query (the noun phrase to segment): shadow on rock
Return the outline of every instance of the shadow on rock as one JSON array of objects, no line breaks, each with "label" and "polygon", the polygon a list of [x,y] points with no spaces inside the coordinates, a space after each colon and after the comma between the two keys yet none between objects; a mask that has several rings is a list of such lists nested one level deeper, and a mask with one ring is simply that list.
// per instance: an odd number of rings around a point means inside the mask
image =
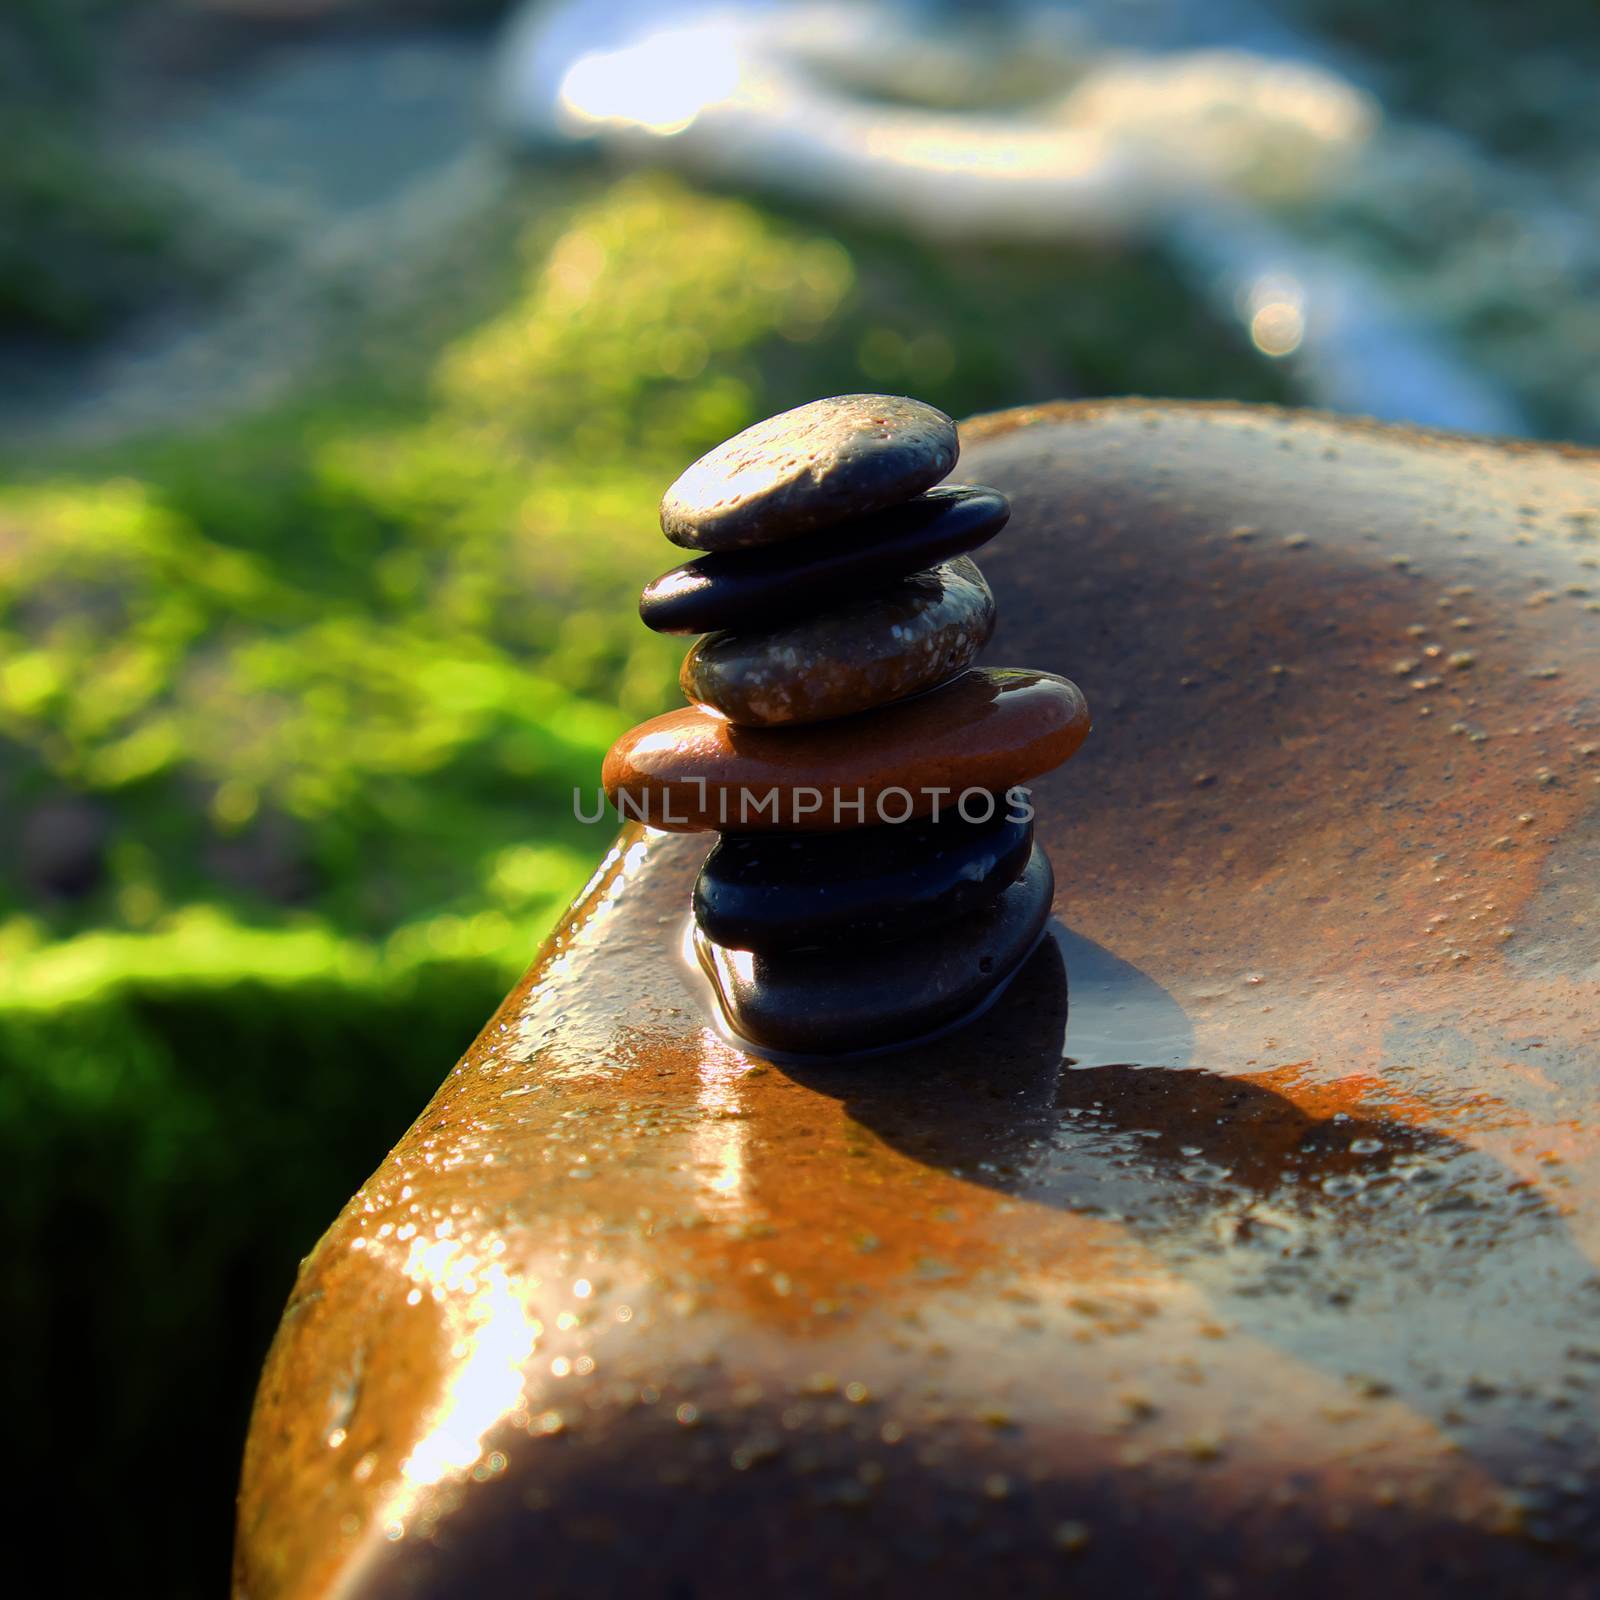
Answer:
[{"label": "shadow on rock", "polygon": [[[1359,1396],[1397,1396],[1487,1463],[1520,1455],[1519,1436],[1545,1469],[1518,1492],[1523,1526],[1542,1538],[1595,1537],[1596,1508],[1585,1488],[1600,1438],[1580,1400],[1595,1377],[1600,1347],[1586,1331],[1600,1314],[1600,1278],[1548,1201],[1529,1183],[1484,1153],[1426,1124],[1427,1108],[1388,1098],[1382,1080],[1358,1075],[1325,1083],[1294,1067],[1242,1076],[1191,1064],[1192,1033],[1179,1002],[1148,977],[1090,941],[1057,928],[986,1017],[917,1054],[915,1093],[908,1093],[909,1057],[783,1070],[843,1102],[850,1116],[911,1158],[1021,1199],[1122,1224],[1240,1331],[1348,1382]],[[1073,977],[1071,1047],[1085,1055],[1067,1056],[1067,964]]]}]

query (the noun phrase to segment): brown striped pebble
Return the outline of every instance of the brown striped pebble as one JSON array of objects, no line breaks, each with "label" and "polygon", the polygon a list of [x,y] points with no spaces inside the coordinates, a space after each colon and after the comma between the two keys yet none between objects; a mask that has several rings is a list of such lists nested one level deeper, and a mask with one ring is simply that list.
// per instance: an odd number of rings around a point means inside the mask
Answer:
[{"label": "brown striped pebble", "polygon": [[837,721],[790,729],[742,728],[698,706],[670,712],[637,726],[613,745],[604,762],[603,781],[608,797],[626,815],[670,831],[790,829],[831,830],[896,822],[926,814],[969,789],[1001,793],[1060,765],[1076,752],[1091,727],[1087,704],[1076,684],[1052,674],[1021,670],[975,669],[922,696]]}]

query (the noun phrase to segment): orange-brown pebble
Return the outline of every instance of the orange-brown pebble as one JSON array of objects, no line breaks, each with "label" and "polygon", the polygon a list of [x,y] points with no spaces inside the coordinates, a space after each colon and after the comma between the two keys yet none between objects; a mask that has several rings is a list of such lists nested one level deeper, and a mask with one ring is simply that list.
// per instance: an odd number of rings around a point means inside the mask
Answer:
[{"label": "orange-brown pebble", "polygon": [[741,728],[702,708],[689,707],[648,720],[622,737],[607,755],[602,774],[607,795],[624,815],[670,831],[789,829],[832,830],[902,821],[952,807],[967,789],[1000,793],[1051,770],[1072,757],[1091,729],[1084,695],[1070,680],[1044,672],[990,669],[972,671],[920,697],[837,721],[800,728]]}]

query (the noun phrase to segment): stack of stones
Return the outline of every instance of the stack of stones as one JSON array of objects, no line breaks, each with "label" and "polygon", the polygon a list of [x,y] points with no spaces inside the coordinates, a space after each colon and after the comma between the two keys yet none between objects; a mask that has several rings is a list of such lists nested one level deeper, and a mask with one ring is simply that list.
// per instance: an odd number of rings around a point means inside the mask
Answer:
[{"label": "stack of stones", "polygon": [[1050,864],[1034,840],[1026,781],[1070,758],[1089,731],[1088,708],[1075,684],[1047,673],[973,668],[996,623],[993,594],[969,555],[1007,522],[1009,503],[993,489],[940,484],[958,458],[956,427],[941,411],[904,397],[852,395],[816,401],[753,426],[695,462],[665,494],[660,519],[670,541],[706,553],[652,581],[640,602],[643,621],[662,632],[704,635],[687,654],[679,681],[691,706],[637,726],[608,753],[603,782],[619,812],[662,829],[719,833],[694,888],[695,948],[734,1033],[768,1050],[821,1055],[877,1048],[942,1028],[978,1009],[1011,977],[1043,932],[1054,891]]}]

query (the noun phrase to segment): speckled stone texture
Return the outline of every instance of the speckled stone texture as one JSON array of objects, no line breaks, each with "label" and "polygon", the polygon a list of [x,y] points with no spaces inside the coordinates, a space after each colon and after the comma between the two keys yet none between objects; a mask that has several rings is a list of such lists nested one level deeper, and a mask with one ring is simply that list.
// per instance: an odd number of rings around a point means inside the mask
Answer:
[{"label": "speckled stone texture", "polygon": [[694,916],[699,927],[716,943],[736,948],[768,951],[874,944],[925,933],[982,908],[1021,873],[1031,849],[1033,827],[1027,808],[1013,808],[1003,796],[972,796],[963,801],[969,822],[948,802],[937,820],[827,834],[724,834],[710,852],[694,885]]},{"label": "speckled stone texture", "polygon": [[771,544],[906,500],[945,478],[955,466],[959,448],[955,425],[942,411],[910,398],[881,395],[847,395],[815,401],[765,420],[731,438],[689,467],[669,488],[661,504],[661,526],[669,539],[686,548],[716,551]]},{"label": "speckled stone texture", "polygon": [[995,630],[994,597],[976,565],[965,556],[904,578],[838,608],[764,632],[719,632],[703,638],[687,653],[679,678],[685,698],[720,712],[736,724],[753,727],[813,723],[872,709],[936,686],[972,665]]},{"label": "speckled stone texture", "polygon": [[1090,732],[1089,708],[1076,684],[1050,674],[1011,669],[975,669],[924,695],[852,717],[790,729],[740,727],[696,706],[670,712],[641,724],[617,741],[605,759],[601,777],[607,794],[623,815],[667,831],[744,830],[830,831],[922,817],[968,788],[1002,793],[1068,761]]},{"label": "speckled stone texture", "polygon": [[[686,988],[681,935],[705,840],[626,827],[520,983],[392,1153],[309,1250],[262,1378],[240,1486],[236,1594],[256,1600],[671,1594],[738,1600],[750,1593],[936,1600],[1228,1596],[1232,1600],[1591,1600],[1600,1563],[1600,1070],[1600,784],[1600,452],[1465,439],[1261,408],[1118,403],[1036,408],[967,425],[966,467],[1012,498],[1013,534],[984,555],[1009,656],[1082,679],[1098,723],[1081,756],[1036,784],[1037,832],[1059,874],[1049,933],[990,1012],[942,1041],[834,1068],[775,1063],[726,1042]],[[395,1089],[373,1060],[373,1097]]]},{"label": "speckled stone texture", "polygon": [[840,604],[840,600],[977,549],[1002,529],[1010,513],[1005,498],[990,488],[944,484],[905,502],[782,545],[708,555],[665,572],[646,587],[640,602],[640,619],[657,632],[692,634],[736,628],[745,630],[786,622]]}]

